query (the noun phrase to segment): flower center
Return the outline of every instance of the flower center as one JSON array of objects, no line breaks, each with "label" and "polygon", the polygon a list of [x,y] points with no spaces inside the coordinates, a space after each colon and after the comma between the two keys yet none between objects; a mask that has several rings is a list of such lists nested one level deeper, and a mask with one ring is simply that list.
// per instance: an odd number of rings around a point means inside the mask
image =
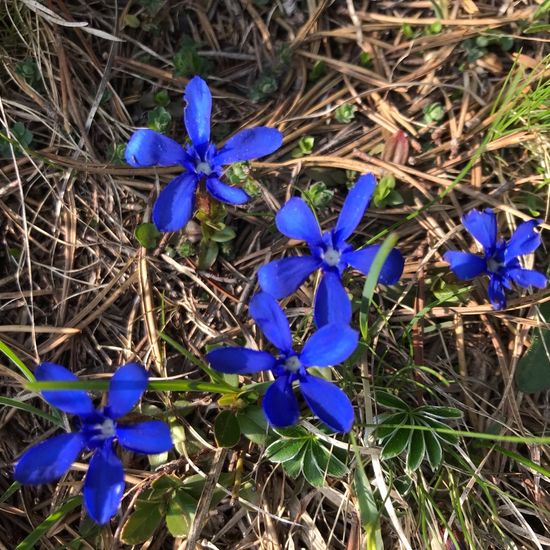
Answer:
[{"label": "flower center", "polygon": [[299,356],[292,356],[288,358],[287,358],[284,363],[284,367],[286,370],[294,373],[298,371],[302,365],[298,357]]},{"label": "flower center", "polygon": [[487,270],[490,272],[494,273],[498,273],[500,269],[504,264],[500,262],[493,258],[489,258],[487,261]]},{"label": "flower center", "polygon": [[206,176],[210,175],[212,173],[212,169],[209,164],[209,163],[202,161],[203,162],[199,162],[196,166],[196,171],[205,175]]},{"label": "flower center", "polygon": [[104,422],[93,425],[92,428],[95,432],[94,438],[101,440],[108,439],[115,436],[115,425],[114,421],[110,418],[106,417],[103,421]]},{"label": "flower center", "polygon": [[332,248],[328,248],[324,253],[323,255],[323,259],[326,264],[331,267],[337,266],[340,261],[341,255],[339,251]]}]

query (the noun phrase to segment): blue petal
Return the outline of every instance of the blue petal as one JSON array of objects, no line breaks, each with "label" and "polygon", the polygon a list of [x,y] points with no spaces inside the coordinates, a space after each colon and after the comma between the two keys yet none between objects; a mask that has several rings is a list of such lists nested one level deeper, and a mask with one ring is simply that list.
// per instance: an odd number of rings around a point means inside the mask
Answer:
[{"label": "blue petal", "polygon": [[[41,392],[44,399],[54,406],[67,413],[79,415],[84,415],[92,413],[95,410],[91,399],[85,391],[79,390],[50,390]],[[37,381],[68,382],[78,381],[77,377],[63,366],[48,362],[44,362],[39,365],[35,373]]]},{"label": "blue petal", "polygon": [[307,278],[310,274],[321,266],[321,261],[309,256],[303,256],[299,257],[289,257],[274,261],[260,268],[258,275],[258,279],[261,289],[270,294],[276,299],[280,299],[289,295],[296,291],[299,287]]},{"label": "blue petal", "polygon": [[210,176],[206,181],[206,186],[208,191],[213,197],[222,202],[232,204],[238,205],[246,203],[250,198],[247,193],[240,188],[229,186],[223,183],[216,178]]},{"label": "blue petal", "polygon": [[373,194],[376,186],[376,180],[374,174],[368,173],[360,177],[354,186],[349,192],[346,198],[339,216],[335,230],[335,234],[338,244],[343,243],[353,232],[361,220]]},{"label": "blue petal", "polygon": [[350,356],[357,347],[358,339],[358,333],[347,325],[337,324],[329,324],[324,326],[314,333],[306,342],[300,355],[300,360],[305,367],[312,366],[317,366],[322,367],[339,364]]},{"label": "blue petal", "polygon": [[302,199],[294,197],[289,200],[278,212],[276,216],[276,224],[279,231],[288,237],[306,242],[311,246],[319,245],[322,241],[321,231],[318,223],[311,209]]},{"label": "blue petal", "polygon": [[117,513],[123,494],[125,484],[123,466],[120,460],[113,452],[111,443],[107,443],[102,447],[98,448],[91,459],[84,483],[84,501],[89,515],[95,522],[101,525],[106,523]]},{"label": "blue petal", "polygon": [[[400,251],[394,248],[390,252],[381,269],[378,281],[383,284],[390,285],[394,284],[398,282],[402,274],[404,266],[404,260]],[[368,274],[376,255],[380,249],[380,245],[372,245],[359,250],[354,251],[343,254],[343,260],[354,268],[366,275]]]},{"label": "blue petal", "polygon": [[547,277],[543,273],[533,270],[519,268],[507,270],[507,275],[517,284],[521,287],[526,288],[530,286],[541,288],[545,288],[547,284]]},{"label": "blue petal", "polygon": [[226,347],[213,350],[205,355],[212,368],[220,372],[231,374],[248,374],[266,370],[270,370],[276,366],[276,360],[272,355],[266,352],[239,347]]},{"label": "blue petal", "polygon": [[332,430],[336,432],[350,432],[354,419],[354,414],[353,407],[347,395],[337,386],[325,380],[308,374],[300,382],[300,389],[311,411],[325,424]]},{"label": "blue petal", "polygon": [[171,181],[160,193],[153,207],[152,218],[154,223],[159,230],[163,232],[176,231],[183,228],[192,216],[194,204],[194,195],[197,184],[196,177],[188,173],[184,173]]},{"label": "blue petal", "polygon": [[289,375],[282,375],[273,382],[267,390],[262,403],[264,411],[269,423],[274,427],[286,427],[294,425],[299,421],[299,413],[298,404],[292,388],[291,379]]},{"label": "blue petal", "polygon": [[210,121],[212,102],[212,97],[209,89],[206,83],[202,78],[196,76],[190,80],[185,89],[184,98],[187,104],[184,110],[184,123],[189,136],[197,152],[202,157],[206,151],[210,140]]},{"label": "blue petal", "polygon": [[116,419],[130,412],[140,399],[148,384],[148,373],[142,366],[136,363],[129,363],[119,367],[110,380],[108,398],[106,412],[111,418]]},{"label": "blue petal", "polygon": [[138,129],[131,137],[125,149],[125,159],[128,164],[134,167],[145,167],[157,165],[162,166],[169,166],[181,164],[186,156],[183,147],[175,141],[159,133],[149,129]]},{"label": "blue petal", "polygon": [[290,352],[292,349],[292,338],[288,321],[283,311],[279,305],[271,295],[264,292],[258,292],[251,300],[249,304],[249,313],[259,326],[266,338],[278,349],[283,352]]},{"label": "blue petal", "polygon": [[336,272],[330,271],[324,273],[315,296],[314,319],[318,328],[331,323],[338,323],[346,325],[350,324],[352,313],[351,303],[340,277]]},{"label": "blue petal", "polygon": [[443,258],[450,264],[450,268],[459,279],[464,280],[471,279],[487,271],[486,260],[483,258],[470,253],[457,251],[446,251]]},{"label": "blue petal", "polygon": [[116,432],[119,442],[124,447],[135,452],[145,454],[156,454],[169,451],[173,446],[169,427],[165,422],[153,420],[143,422],[133,425],[117,425]]},{"label": "blue petal", "polygon": [[489,282],[488,289],[488,293],[489,299],[494,308],[498,310],[504,309],[506,306],[506,299],[503,284],[499,277],[491,276]]},{"label": "blue petal", "polygon": [[532,253],[541,245],[541,236],[535,229],[541,222],[537,220],[530,220],[519,225],[511,237],[505,249],[505,261],[508,262],[514,258]]},{"label": "blue petal", "polygon": [[239,132],[227,141],[227,142],[219,151],[213,160],[213,164],[219,166],[242,161],[251,160],[265,156],[277,150],[282,144],[282,133],[273,128],[263,127],[255,127],[257,128],[246,129]]},{"label": "blue petal", "polygon": [[62,476],[76,459],[84,447],[84,439],[81,433],[65,433],[51,438],[32,447],[23,454],[15,466],[14,479],[23,484],[40,484],[53,482]]},{"label": "blue petal", "polygon": [[481,244],[486,251],[492,251],[496,245],[497,235],[497,225],[496,216],[491,209],[486,209],[482,212],[477,210],[473,210],[469,212],[462,217],[462,222],[467,231]]}]

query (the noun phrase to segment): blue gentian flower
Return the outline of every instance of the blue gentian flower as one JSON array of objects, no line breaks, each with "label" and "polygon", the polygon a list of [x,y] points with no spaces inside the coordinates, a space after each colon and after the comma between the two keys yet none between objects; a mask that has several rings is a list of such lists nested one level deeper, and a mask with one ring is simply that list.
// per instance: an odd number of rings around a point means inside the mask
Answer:
[{"label": "blue gentian flower", "polygon": [[[376,186],[376,181],[373,173],[361,176],[348,194],[334,229],[322,233],[314,214],[307,204],[301,198],[292,198],[280,209],[276,216],[276,225],[280,232],[291,238],[304,241],[308,244],[311,254],[307,256],[289,257],[274,261],[262,267],[258,273],[259,283],[263,291],[267,292],[277,299],[285,297],[296,291],[312,272],[320,268],[324,272],[315,297],[314,318],[318,327],[331,323],[350,323],[352,313],[350,300],[342,283],[342,274],[346,268],[351,267],[367,275],[381,245],[374,245],[355,250],[347,241],[361,220]],[[379,278],[380,283],[393,284],[398,281],[403,271],[404,261],[400,252],[396,249],[392,249],[383,266]]]},{"label": "blue gentian flower", "polygon": [[[102,409],[96,410],[88,393],[81,390],[46,390],[41,393],[47,402],[65,412],[79,416],[79,431],[57,435],[32,447],[22,455],[15,467],[14,478],[22,484],[39,484],[53,482],[63,475],[84,449],[94,452],[84,481],[84,502],[90,516],[97,524],[105,524],[117,512],[124,490],[124,473],[122,463],[113,450],[113,443],[116,439],[123,448],[139,453],[156,454],[170,450],[173,445],[168,425],[161,421],[145,421],[133,425],[119,424],[118,419],[131,411],[148,385],[148,375],[143,367],[135,363],[129,363],[119,368],[110,380],[107,405]],[[63,382],[78,381],[77,377],[65,368],[54,363],[44,362],[37,369],[35,374],[38,381],[54,381]]]},{"label": "blue gentian flower", "polygon": [[534,252],[541,243],[541,238],[535,228],[540,224],[540,220],[530,220],[519,225],[507,243],[504,239],[497,239],[497,222],[495,213],[490,209],[486,209],[482,212],[474,209],[462,217],[462,223],[466,229],[484,249],[484,256],[480,257],[470,253],[457,251],[449,251],[444,254],[444,258],[450,265],[451,269],[460,280],[467,280],[486,273],[489,277],[488,294],[491,303],[495,309],[500,310],[506,307],[505,289],[512,289],[512,281],[521,287],[526,288],[530,286],[544,288],[547,283],[547,278],[543,273],[533,270],[525,269],[520,265],[519,257]]},{"label": "blue gentian flower", "polygon": [[185,171],[170,182],[161,192],[154,205],[152,215],[153,221],[159,230],[165,232],[178,230],[184,227],[192,216],[194,207],[194,196],[198,184],[204,179],[207,191],[217,200],[231,204],[245,204],[250,198],[242,189],[229,186],[221,182],[222,166],[236,162],[251,160],[270,154],[282,145],[282,134],[274,128],[258,127],[242,130],[228,140],[219,151],[210,141],[210,122],[212,99],[210,91],[205,81],[196,75],[187,85],[183,96],[187,104],[184,110],[184,123],[191,143],[184,147],[168,137],[149,129],[139,129],[131,137],[125,151],[126,162],[134,167],[163,166],[181,165]]},{"label": "blue gentian flower", "polygon": [[299,409],[297,400],[292,387],[293,381],[298,381],[303,396],[312,412],[326,425],[335,432],[348,432],[353,424],[354,414],[352,405],[346,394],[335,385],[308,372],[309,367],[325,367],[337,364],[348,358],[356,348],[358,340],[358,333],[344,324],[330,324],[323,327],[313,334],[305,343],[300,353],[294,352],[289,324],[283,311],[272,296],[261,291],[250,300],[250,313],[267,338],[280,351],[276,356],[264,351],[260,351],[239,347],[227,347],[213,350],[206,356],[212,367],[220,372],[234,374],[249,374],[265,370],[271,370],[276,378],[267,390],[263,399],[263,409],[270,424],[275,427],[287,427],[296,424],[299,419]]}]

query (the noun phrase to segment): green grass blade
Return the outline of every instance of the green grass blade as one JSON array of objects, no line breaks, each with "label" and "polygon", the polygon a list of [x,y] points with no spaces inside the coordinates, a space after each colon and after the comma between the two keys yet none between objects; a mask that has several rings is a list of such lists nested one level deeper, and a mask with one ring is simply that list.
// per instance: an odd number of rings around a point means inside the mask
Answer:
[{"label": "green grass blade", "polygon": [[32,382],[36,380],[34,375],[10,347],[2,341],[0,339],[0,352],[4,354],[21,372],[28,380]]},{"label": "green grass blade", "polygon": [[64,427],[62,420],[47,413],[25,402],[10,398],[0,397],[0,405],[2,405],[18,409],[29,413],[47,420],[56,425],[60,427]]}]

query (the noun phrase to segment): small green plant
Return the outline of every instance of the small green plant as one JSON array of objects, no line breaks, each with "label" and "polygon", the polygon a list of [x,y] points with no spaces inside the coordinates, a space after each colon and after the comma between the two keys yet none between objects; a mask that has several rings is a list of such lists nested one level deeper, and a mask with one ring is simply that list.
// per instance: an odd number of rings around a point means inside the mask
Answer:
[{"label": "small green plant", "polygon": [[[459,441],[458,436],[454,435],[443,421],[463,418],[460,410],[449,407],[424,405],[413,409],[404,401],[395,395],[381,391],[376,391],[376,400],[378,404],[394,412],[384,413],[378,417],[378,425],[376,429],[376,434],[383,446],[381,455],[382,459],[391,459],[405,452],[407,470],[413,471],[419,468],[425,456],[434,471],[439,467],[443,458],[443,450],[445,445],[456,446]],[[415,430],[415,426],[423,428]]]},{"label": "small green plant", "polygon": [[157,247],[161,236],[161,234],[153,223],[142,223],[137,226],[135,232],[135,236],[140,245],[148,249],[153,249]]},{"label": "small green plant", "polygon": [[162,89],[154,93],[154,101],[157,106],[166,108],[170,103],[171,101],[168,92],[164,89]]},{"label": "small green plant", "polygon": [[445,110],[443,106],[438,102],[434,102],[434,103],[427,105],[423,108],[424,118],[424,123],[429,124],[437,122],[441,122],[445,116]]},{"label": "small green plant", "polygon": [[334,190],[328,189],[325,183],[321,181],[311,184],[302,194],[302,198],[313,207],[320,209],[327,208],[330,204],[334,196]]},{"label": "small green plant", "polygon": [[284,45],[277,50],[273,63],[260,73],[256,81],[251,86],[249,94],[250,99],[255,102],[260,102],[269,99],[279,88],[279,83],[285,74],[290,63],[292,51],[288,46]]},{"label": "small green plant", "polygon": [[16,64],[16,73],[22,76],[28,84],[32,87],[36,89],[41,89],[42,82],[39,68],[36,62],[31,58],[27,58],[22,61]]},{"label": "small green plant", "polygon": [[318,80],[327,73],[327,69],[326,64],[321,60],[316,60],[308,76],[308,80],[311,82],[314,82]]},{"label": "small green plant", "polygon": [[501,51],[506,52],[511,50],[514,45],[514,40],[511,36],[503,34],[483,34],[476,37],[466,39],[462,44],[467,56],[467,61],[471,63],[487,54],[488,50],[491,46],[499,48]]},{"label": "small green plant", "polygon": [[182,76],[189,77],[195,75],[200,75],[204,76],[211,72],[212,66],[210,62],[199,54],[200,44],[195,43],[191,37],[184,35],[181,40],[181,44],[173,59],[175,76]]},{"label": "small green plant", "polygon": [[359,65],[365,68],[369,68],[372,64],[372,57],[370,53],[364,51],[360,53],[359,58]]},{"label": "small green plant", "polygon": [[266,450],[266,455],[272,462],[280,463],[287,474],[291,477],[295,478],[301,473],[310,484],[316,487],[323,486],[327,476],[340,478],[346,474],[347,466],[337,455],[337,451],[329,446],[326,442],[314,434],[299,426],[276,430],[280,437],[268,446]]},{"label": "small green plant", "polygon": [[357,109],[356,105],[344,103],[336,108],[334,115],[337,122],[347,124],[354,120],[355,116],[355,113]]},{"label": "small green plant", "polygon": [[158,132],[162,133],[166,131],[171,123],[172,119],[171,113],[161,106],[158,106],[148,113],[147,126],[151,129]]},{"label": "small green plant", "polygon": [[117,165],[125,165],[125,156],[126,144],[122,143],[114,144],[110,144],[108,148],[107,154],[107,158],[110,163]]},{"label": "small green plant", "polygon": [[291,152],[292,158],[300,158],[307,155],[311,154],[313,150],[315,140],[313,136],[308,135],[301,137],[298,143],[298,147],[294,148]]},{"label": "small green plant", "polygon": [[373,202],[377,208],[384,208],[388,206],[398,206],[404,203],[403,198],[399,192],[395,190],[396,182],[395,178],[393,174],[385,174],[380,180],[374,191],[373,198]]},{"label": "small green plant", "polygon": [[433,35],[441,33],[443,29],[443,25],[440,21],[436,21],[436,22],[431,24],[426,27],[426,33],[430,35]]},{"label": "small green plant", "polygon": [[411,25],[407,23],[403,23],[401,27],[401,31],[404,37],[408,39],[412,39],[420,35],[419,31],[415,30]]},{"label": "small green plant", "polygon": [[19,156],[23,151],[31,146],[33,139],[33,134],[22,122],[17,122],[10,128],[11,140],[8,138],[7,134],[0,133],[0,158],[7,158],[11,156],[10,141],[15,155]]},{"label": "small green plant", "polygon": [[259,182],[250,175],[250,166],[248,162],[240,162],[231,164],[226,172],[226,176],[232,184],[242,187],[245,192],[252,198],[259,196],[260,192],[260,187]]}]

